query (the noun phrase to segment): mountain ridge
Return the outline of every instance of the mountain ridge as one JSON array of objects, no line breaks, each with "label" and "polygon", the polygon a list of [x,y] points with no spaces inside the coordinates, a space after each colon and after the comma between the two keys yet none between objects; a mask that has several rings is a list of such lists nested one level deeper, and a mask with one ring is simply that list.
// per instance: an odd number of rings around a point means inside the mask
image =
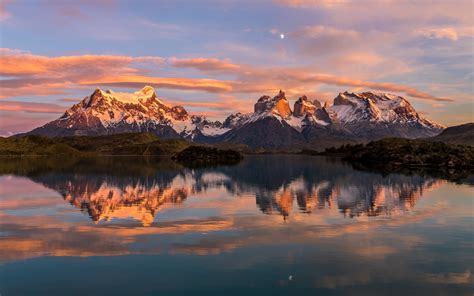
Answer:
[{"label": "mountain ridge", "polygon": [[467,123],[455,126],[449,127],[444,130],[438,135],[427,140],[431,141],[435,141],[448,142],[454,144],[458,144],[465,145],[474,146],[474,123],[470,122],[472,123]]},{"label": "mountain ridge", "polygon": [[153,87],[147,86],[133,93],[125,93],[108,90],[104,91],[98,88],[91,94],[70,108],[59,118],[29,132],[16,136],[39,135],[51,137],[78,136],[85,135],[92,136],[107,135],[119,133],[148,132],[163,138],[181,138],[200,143],[217,143],[244,144],[252,148],[276,149],[294,147],[318,146],[324,148],[338,144],[369,141],[387,137],[399,137],[410,138],[431,137],[439,134],[445,127],[425,118],[417,112],[405,98],[395,95],[372,92],[353,93],[347,92],[340,93],[334,100],[334,104],[330,106],[326,103],[322,105],[318,100],[311,100],[303,95],[296,100],[292,110],[283,90],[273,97],[265,95],[260,97],[254,105],[254,112],[245,114],[239,113],[232,114],[222,121],[212,121],[201,115],[190,115],[182,105],[171,106],[159,99]]}]

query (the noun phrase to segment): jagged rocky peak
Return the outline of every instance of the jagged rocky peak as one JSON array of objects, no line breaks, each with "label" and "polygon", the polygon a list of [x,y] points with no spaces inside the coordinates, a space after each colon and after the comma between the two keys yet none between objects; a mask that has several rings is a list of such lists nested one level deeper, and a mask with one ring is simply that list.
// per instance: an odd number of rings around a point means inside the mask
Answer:
[{"label": "jagged rocky peak", "polygon": [[139,91],[138,92],[143,94],[145,95],[152,96],[156,96],[155,89],[151,86],[145,86]]},{"label": "jagged rocky peak", "polygon": [[101,89],[97,88],[96,88],[94,92],[90,95],[88,101],[84,100],[84,107],[90,107],[96,104],[102,100],[103,100],[104,96],[104,92]]},{"label": "jagged rocky peak", "polygon": [[317,99],[312,102],[308,100],[307,96],[303,95],[295,102],[294,106],[293,115],[297,117],[302,117],[306,115],[307,114],[311,114],[311,115],[315,113],[317,109],[321,108],[321,104]]},{"label": "jagged rocky peak", "polygon": [[329,124],[333,121],[334,121],[334,115],[329,112],[326,108],[319,108],[315,110],[314,117],[321,121],[326,123]]},{"label": "jagged rocky peak", "polygon": [[222,125],[223,128],[227,128],[231,129],[240,127],[250,118],[252,114],[251,113],[245,114],[239,112],[237,113],[229,115],[223,122]]},{"label": "jagged rocky peak", "polygon": [[212,127],[220,128],[222,125],[223,124],[219,121],[218,120],[214,121],[208,119],[204,116],[200,115],[192,115],[191,118],[192,123],[196,125],[196,126],[205,125],[214,126]]},{"label": "jagged rocky peak", "polygon": [[158,101],[155,91],[153,87],[149,86],[145,86],[144,88],[133,93],[115,92],[109,89],[104,91],[98,88],[89,96],[84,99],[82,106],[84,108],[89,108],[95,106],[102,105],[109,106],[115,103],[124,104],[142,104],[149,103],[147,104],[158,103],[164,105],[159,99]]},{"label": "jagged rocky peak", "polygon": [[187,111],[185,110],[183,106],[179,105],[175,106],[174,105],[171,109],[171,114],[174,120],[185,120],[189,115]]},{"label": "jagged rocky peak", "polygon": [[254,105],[254,109],[255,113],[266,113],[271,112],[271,113],[279,116],[284,119],[292,115],[288,100],[286,99],[285,94],[281,89],[279,94],[272,98],[268,96],[264,96],[260,97],[256,104]]},{"label": "jagged rocky peak", "polygon": [[388,108],[396,106],[411,107],[411,104],[405,99],[403,97],[391,94],[372,92],[351,93],[351,92],[346,91],[340,94],[334,99],[334,105],[350,105],[356,107],[360,106],[367,107],[371,105],[375,105]]},{"label": "jagged rocky peak", "polygon": [[259,98],[257,102],[254,106],[254,112],[257,113],[262,113],[266,111],[267,111],[269,103],[271,102],[271,98],[269,96],[265,95]]},{"label": "jagged rocky peak", "polygon": [[314,102],[312,102],[315,107],[318,108],[322,108],[321,102],[316,99],[314,100],[312,101]]},{"label": "jagged rocky peak", "polygon": [[68,109],[58,120],[51,122],[40,132],[44,134],[56,136],[66,136],[82,134],[86,135],[107,134],[121,132],[133,132],[154,131],[158,134],[173,137],[177,137],[179,135],[188,133],[196,127],[192,124],[189,113],[181,106],[169,106],[157,98],[154,88],[150,86],[145,87],[132,93],[122,92],[115,92],[111,90],[104,91],[98,88],[89,96],[85,97],[82,101]]},{"label": "jagged rocky peak", "polygon": [[345,91],[344,93],[339,93],[337,97],[334,100],[333,104],[336,105],[343,105],[358,106],[348,97],[351,97],[358,98],[356,94]]}]

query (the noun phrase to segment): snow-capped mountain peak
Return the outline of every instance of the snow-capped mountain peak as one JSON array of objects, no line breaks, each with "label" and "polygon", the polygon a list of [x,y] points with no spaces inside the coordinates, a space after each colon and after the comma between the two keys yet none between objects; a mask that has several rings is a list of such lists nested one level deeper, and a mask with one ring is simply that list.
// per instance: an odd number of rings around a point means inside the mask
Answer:
[{"label": "snow-capped mountain peak", "polygon": [[114,100],[121,103],[126,104],[139,104],[137,103],[144,104],[154,102],[164,106],[169,107],[169,106],[159,99],[156,95],[155,89],[150,86],[146,86],[142,88],[142,89],[132,93],[122,92],[115,92],[109,89],[105,91],[98,88],[94,92],[90,97],[92,98],[97,96],[105,98],[108,100]]},{"label": "snow-capped mountain peak", "polygon": [[51,136],[99,135],[132,132],[150,132],[165,138],[183,138],[199,142],[233,142],[254,147],[277,147],[281,145],[291,145],[291,140],[299,145],[321,141],[335,141],[339,143],[349,140],[353,142],[378,139],[390,136],[412,138],[433,136],[441,132],[444,127],[425,118],[404,98],[396,95],[372,92],[353,93],[347,92],[339,93],[331,107],[326,101],[323,107],[318,100],[311,101],[307,96],[301,96],[295,102],[293,112],[283,90],[273,97],[265,96],[259,98],[254,106],[254,112],[246,114],[238,113],[230,115],[222,122],[209,120],[202,116],[189,114],[183,106],[171,106],[159,99],[153,87],[147,86],[142,89],[132,93],[115,92],[111,90],[105,91],[98,89],[70,108],[58,119],[28,133]]},{"label": "snow-capped mountain peak", "polygon": [[442,127],[422,117],[407,100],[402,97],[394,95],[382,93],[371,92],[353,93],[345,92],[340,94],[334,99],[334,103],[331,108],[337,115],[337,120],[344,123],[359,122],[363,121],[391,123],[398,122],[418,122],[424,125],[443,128]]},{"label": "snow-capped mountain peak", "polygon": [[351,93],[347,91],[338,95],[334,100],[334,104],[329,109],[334,115],[333,120],[339,122],[356,133],[368,137],[367,131],[371,131],[379,138],[384,137],[381,135],[388,134],[394,136],[409,137],[432,136],[440,132],[445,127],[429,120],[416,111],[412,105],[404,98],[400,96],[389,94],[373,92]]},{"label": "snow-capped mountain peak", "polygon": [[117,92],[110,90],[104,91],[98,88],[91,94],[70,108],[58,119],[39,128],[37,132],[55,136],[89,135],[125,132],[152,132],[165,137],[177,137],[191,138],[200,133],[204,135],[208,132],[213,136],[228,130],[220,129],[222,123],[209,121],[202,116],[191,116],[183,106],[171,106],[165,103],[157,97],[154,88],[150,86],[145,87],[133,93]]}]

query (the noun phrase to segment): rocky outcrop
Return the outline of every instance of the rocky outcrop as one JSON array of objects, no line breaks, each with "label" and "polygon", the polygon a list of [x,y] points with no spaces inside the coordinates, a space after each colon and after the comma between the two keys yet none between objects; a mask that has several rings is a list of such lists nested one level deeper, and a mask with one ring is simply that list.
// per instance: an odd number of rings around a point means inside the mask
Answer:
[{"label": "rocky outcrop", "polygon": [[306,115],[306,114],[310,114],[310,115],[314,114],[317,109],[322,107],[321,106],[319,102],[315,100],[315,101],[319,105],[316,105],[308,100],[306,96],[302,96],[295,102],[294,106],[293,115],[297,117],[302,117]]},{"label": "rocky outcrop", "polygon": [[223,128],[234,129],[241,127],[251,116],[253,114],[243,114],[239,112],[239,113],[232,114],[230,115],[223,121],[222,126]]},{"label": "rocky outcrop", "polygon": [[279,116],[284,119],[288,118],[293,114],[290,108],[289,103],[285,96],[284,92],[280,90],[279,94],[271,99],[269,96],[264,96],[260,97],[256,104],[254,106],[254,112],[259,114],[272,112],[271,113]]}]

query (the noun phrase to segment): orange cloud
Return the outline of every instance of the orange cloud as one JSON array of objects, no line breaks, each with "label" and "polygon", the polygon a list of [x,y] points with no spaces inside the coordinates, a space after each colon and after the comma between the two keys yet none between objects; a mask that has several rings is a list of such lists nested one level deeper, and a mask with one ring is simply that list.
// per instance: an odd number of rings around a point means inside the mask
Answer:
[{"label": "orange cloud", "polygon": [[[20,51],[5,48],[0,50],[0,75],[13,78],[0,80],[1,91],[0,98],[28,95],[39,95],[58,94],[68,89],[89,85],[103,85],[132,88],[140,88],[144,85],[150,85],[160,88],[201,91],[213,93],[254,93],[258,95],[285,88],[290,93],[312,91],[319,84],[365,88],[384,91],[404,93],[411,97],[439,101],[452,101],[447,98],[440,98],[408,86],[389,83],[377,82],[341,77],[294,67],[262,67],[234,64],[229,61],[210,58],[179,59],[173,58],[167,60],[161,57],[139,57],[100,55],[93,55],[50,57],[34,55]],[[179,68],[193,68],[205,72],[217,74],[224,72],[232,72],[238,77],[234,80],[205,79],[182,77],[160,77],[149,75],[141,66],[155,66],[169,66]],[[313,36],[343,34],[338,30],[322,27],[313,27],[308,29]],[[375,58],[374,63],[380,61]]]},{"label": "orange cloud", "polygon": [[0,99],[16,97],[29,95],[38,96],[59,95],[66,94],[65,90],[75,87],[75,85],[68,83],[41,83],[35,80],[19,83],[15,79],[1,80],[0,78]]},{"label": "orange cloud", "polygon": [[306,85],[322,84],[342,86],[359,87],[382,91],[403,93],[406,95],[414,98],[438,101],[454,101],[449,98],[440,98],[418,90],[412,87],[392,83],[374,82],[337,76],[320,73],[316,73],[302,69],[282,68],[269,68],[243,77],[242,82],[236,82],[234,90],[238,92],[248,92],[252,93],[260,91],[271,90],[299,88]]},{"label": "orange cloud", "polygon": [[117,77],[108,77],[101,79],[89,80],[91,81],[86,80],[80,81],[79,84],[84,85],[103,85],[123,87],[138,88],[142,87],[144,85],[150,85],[159,88],[165,88],[187,90],[198,90],[210,92],[228,92],[232,91],[232,84],[228,81],[208,79],[181,78],[138,76],[119,76]]},{"label": "orange cloud", "polygon": [[14,76],[38,74],[48,74],[56,76],[62,76],[66,74],[74,74],[70,72],[86,71],[92,75],[96,75],[100,72],[120,69],[129,72],[136,72],[135,68],[127,68],[134,62],[140,63],[149,62],[160,64],[164,60],[160,57],[136,57],[122,56],[100,55],[65,56],[55,57],[51,57],[34,55],[17,50],[2,48],[0,51],[0,75],[9,76]]},{"label": "orange cloud", "polygon": [[0,110],[5,111],[19,111],[37,113],[60,113],[64,112],[65,108],[66,107],[55,104],[49,103],[25,102],[13,101],[0,101]]}]

